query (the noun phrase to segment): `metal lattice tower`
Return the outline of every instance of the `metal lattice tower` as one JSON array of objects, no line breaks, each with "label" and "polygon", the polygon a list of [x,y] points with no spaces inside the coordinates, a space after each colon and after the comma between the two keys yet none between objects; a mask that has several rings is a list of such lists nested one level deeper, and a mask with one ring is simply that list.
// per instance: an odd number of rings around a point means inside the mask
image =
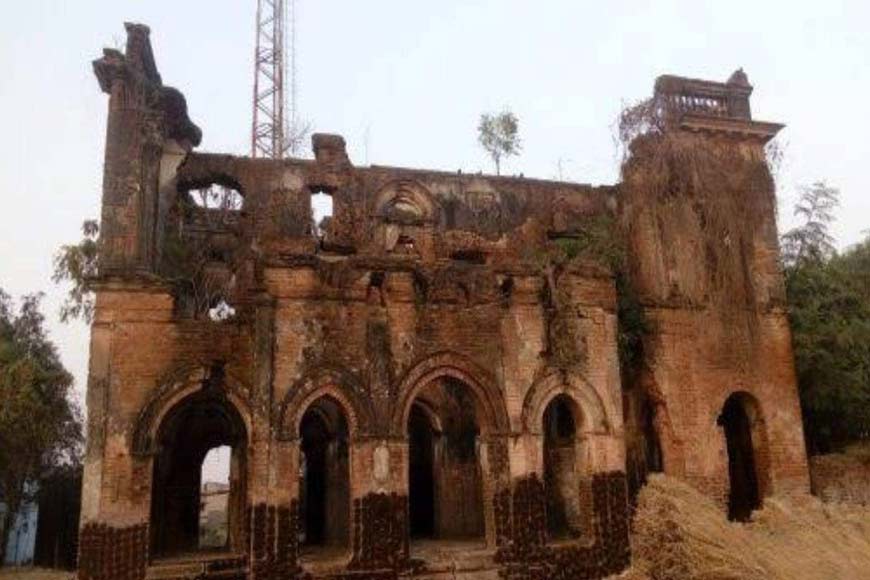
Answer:
[{"label": "metal lattice tower", "polygon": [[[287,148],[285,137],[285,104],[284,82],[286,70],[285,56],[286,40],[284,27],[287,14],[285,0],[257,0],[257,21],[253,107],[252,142],[252,157],[284,158]],[[291,9],[294,0],[288,0],[291,4]]]}]

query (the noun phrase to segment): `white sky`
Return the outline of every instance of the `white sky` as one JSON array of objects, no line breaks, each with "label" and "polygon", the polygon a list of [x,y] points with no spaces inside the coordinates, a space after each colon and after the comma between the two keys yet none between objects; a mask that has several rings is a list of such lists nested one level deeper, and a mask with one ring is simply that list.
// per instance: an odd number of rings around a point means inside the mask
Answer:
[{"label": "white sky", "polygon": [[209,483],[229,483],[229,476],[230,458],[232,450],[227,446],[222,446],[213,449],[208,452],[203,460],[202,469],[202,484]]},{"label": "white sky", "polygon": [[[352,161],[470,171],[491,170],[475,139],[479,114],[508,106],[519,116],[524,149],[520,156],[505,163],[505,172],[541,177],[557,177],[560,158],[565,180],[613,184],[619,172],[612,127],[621,105],[650,95],[655,77],[664,72],[722,81],[742,65],[756,88],[752,101],[754,118],[788,123],[782,134],[787,156],[780,184],[782,228],[789,226],[796,185],[824,179],[842,190],[842,205],[834,231],[841,247],[858,241],[868,227],[870,136],[870,1],[787,1],[522,1],[298,0],[299,111],[319,131],[344,134]],[[156,59],[165,83],[180,88],[187,96],[191,117],[204,131],[202,150],[249,153],[255,0],[37,0],[5,1],[0,11],[0,192],[7,200],[0,214],[0,287],[14,295],[45,290],[50,332],[82,391],[86,380],[88,333],[83,324],[60,325],[55,315],[63,292],[50,284],[51,258],[58,245],[78,239],[81,220],[98,216],[107,100],[100,92],[89,63],[107,46],[120,46],[124,39],[123,21],[139,21],[151,26]]]}]

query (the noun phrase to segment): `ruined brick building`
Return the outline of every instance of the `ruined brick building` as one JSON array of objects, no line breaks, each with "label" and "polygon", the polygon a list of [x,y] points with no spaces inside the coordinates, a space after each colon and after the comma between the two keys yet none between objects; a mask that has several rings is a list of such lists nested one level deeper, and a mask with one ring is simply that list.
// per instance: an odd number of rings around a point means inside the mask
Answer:
[{"label": "ruined brick building", "polygon": [[[600,187],[523,178],[352,164],[339,135],[313,135],[313,159],[258,159],[194,151],[202,137],[180,92],[161,83],[146,26],[128,25],[126,51],[109,50],[93,64],[101,89],[109,95],[100,257],[90,355],[88,444],[84,479],[79,578],[86,580],[161,578],[403,578],[408,577],[601,578],[629,565],[629,501],[646,472],[657,469],[684,479],[720,500],[733,517],[744,517],[765,495],[807,492],[808,477],[777,246],[773,186],[762,149],[781,126],[752,120],[748,101],[752,88],[741,70],[724,83],[661,76],[656,83],[650,117],[662,122],[633,141],[618,184]],[[218,445],[232,447],[227,545],[205,553],[197,545],[202,458]],[[332,217],[314,224],[311,198],[318,193],[332,198]]]}]

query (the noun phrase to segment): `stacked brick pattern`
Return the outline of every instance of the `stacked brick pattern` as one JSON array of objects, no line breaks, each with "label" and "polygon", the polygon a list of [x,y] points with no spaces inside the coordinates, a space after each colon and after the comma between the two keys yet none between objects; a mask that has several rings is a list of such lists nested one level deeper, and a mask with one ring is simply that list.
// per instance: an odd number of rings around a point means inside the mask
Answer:
[{"label": "stacked brick pattern", "polygon": [[625,475],[619,471],[594,476],[592,484],[593,524],[593,537],[573,544],[553,546],[547,544],[546,523],[546,502],[543,484],[536,475],[516,482],[512,491],[503,491],[498,501],[497,515],[502,533],[497,558],[502,565],[501,577],[510,580],[583,579],[601,578],[622,571],[630,563],[629,520]]},{"label": "stacked brick pattern", "polygon": [[144,580],[148,556],[148,527],[144,524],[122,528],[115,528],[99,524],[87,524],[81,529],[80,536],[79,571],[78,576],[79,580]]},{"label": "stacked brick pattern", "polygon": [[395,494],[369,494],[362,498],[354,500],[353,513],[353,556],[349,568],[353,570],[403,570],[408,564],[407,497]]}]

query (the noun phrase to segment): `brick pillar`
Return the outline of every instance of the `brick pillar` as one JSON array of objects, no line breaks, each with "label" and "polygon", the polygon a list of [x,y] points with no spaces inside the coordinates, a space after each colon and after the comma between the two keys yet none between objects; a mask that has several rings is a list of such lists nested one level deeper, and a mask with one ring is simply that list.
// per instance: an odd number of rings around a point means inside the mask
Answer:
[{"label": "brick pillar", "polygon": [[408,535],[407,454],[407,443],[379,439],[379,440],[352,441],[351,455],[352,493],[351,535],[352,545],[352,559],[349,567],[354,570],[403,569],[407,564],[409,557]]}]

